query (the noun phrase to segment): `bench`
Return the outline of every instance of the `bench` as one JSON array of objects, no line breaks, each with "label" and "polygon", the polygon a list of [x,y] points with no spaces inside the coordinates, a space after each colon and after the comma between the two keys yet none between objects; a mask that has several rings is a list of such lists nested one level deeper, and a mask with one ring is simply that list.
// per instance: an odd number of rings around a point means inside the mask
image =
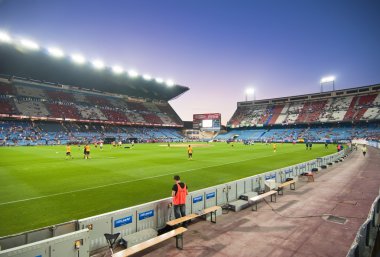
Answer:
[{"label": "bench", "polygon": [[311,172],[307,172],[309,173],[304,173],[300,175],[306,177],[307,177],[308,180],[306,181],[310,182],[314,182],[314,174]]},{"label": "bench", "polygon": [[274,202],[276,202],[276,197],[277,191],[273,190],[270,191],[250,198],[249,197],[249,201],[254,203],[252,209],[252,211],[257,211],[257,206],[258,202],[266,197],[271,196],[271,202],[273,202],[273,196],[274,198]]},{"label": "bench", "polygon": [[[206,219],[207,214],[209,214],[210,212],[211,220],[209,220],[213,223],[216,223],[216,214],[218,210],[221,210],[221,207],[219,206],[214,206],[210,207],[200,211],[201,212],[197,213],[199,217],[204,216],[205,216]],[[213,220],[213,216],[214,214],[214,218]]]},{"label": "bench", "polygon": [[[295,190],[295,185],[296,181],[295,180],[291,180],[280,184],[278,187],[277,192],[278,190],[278,195],[284,195],[283,194],[283,189],[287,186],[289,185],[290,186],[290,190]],[[280,193],[281,191],[281,194]]]},{"label": "bench", "polygon": [[120,243],[122,245],[126,248],[131,247],[147,240],[157,237],[157,232],[156,230],[152,228],[148,228],[128,235],[122,236]]},{"label": "bench", "polygon": [[[216,213],[218,210],[222,210],[220,206],[213,206],[211,207],[210,207],[200,211],[199,213],[195,213],[187,215],[183,217],[172,220],[167,222],[166,224],[170,226],[174,226],[198,217],[204,216],[210,213],[211,215],[211,221],[212,223],[216,223]],[[214,215],[214,220],[213,217],[213,213]]]},{"label": "bench", "polygon": [[112,255],[112,257],[123,257],[132,255],[148,248],[155,245],[167,240],[173,237],[176,237],[176,247],[179,249],[183,249],[183,239],[182,234],[187,231],[187,229],[182,227],[176,229],[146,241],[128,248]]}]

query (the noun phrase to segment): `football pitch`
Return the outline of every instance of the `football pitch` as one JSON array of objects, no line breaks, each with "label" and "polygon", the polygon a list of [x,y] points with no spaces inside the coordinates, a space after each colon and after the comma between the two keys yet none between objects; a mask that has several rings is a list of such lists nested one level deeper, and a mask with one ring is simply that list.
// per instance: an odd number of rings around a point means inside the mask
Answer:
[{"label": "football pitch", "polygon": [[193,143],[193,160],[188,160],[186,144],[172,144],[170,148],[165,144],[137,144],[132,148],[104,146],[103,151],[91,145],[91,159],[87,160],[83,159],[83,147],[72,146],[73,159],[65,160],[66,146],[6,147],[0,148],[0,236],[3,236],[116,210],[170,196],[173,183],[173,175],[178,174],[188,185],[189,191],[193,191],[313,159],[336,152],[333,144],[327,149],[322,145],[314,144],[312,150],[305,150],[305,144],[277,144],[277,153],[273,152],[272,146],[259,143],[253,146],[236,143],[232,146],[225,143]]}]

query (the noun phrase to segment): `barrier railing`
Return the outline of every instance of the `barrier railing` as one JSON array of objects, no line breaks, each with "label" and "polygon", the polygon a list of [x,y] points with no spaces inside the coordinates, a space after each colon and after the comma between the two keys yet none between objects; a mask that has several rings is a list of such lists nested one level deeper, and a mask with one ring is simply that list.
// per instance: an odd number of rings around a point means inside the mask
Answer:
[{"label": "barrier railing", "polygon": [[[170,220],[170,217],[174,217],[173,209],[168,207],[172,198],[166,198],[159,200],[99,215],[63,224],[21,234],[13,236],[0,238],[0,251],[0,257],[12,255],[3,255],[4,252],[10,253],[23,246],[25,251],[25,255],[16,255],[20,257],[25,256],[39,256],[43,257],[62,256],[75,256],[65,252],[65,255],[54,255],[50,252],[41,253],[40,255],[31,250],[27,246],[33,245],[41,251],[45,251],[37,247],[40,244],[44,245],[47,240],[53,240],[59,237],[63,245],[67,245],[72,250],[73,248],[71,236],[72,233],[62,235],[63,232],[74,232],[71,230],[87,231],[86,238],[86,248],[88,244],[88,251],[87,255],[80,253],[80,257],[89,256],[89,252],[105,247],[107,244],[103,233],[121,233],[121,236],[128,235],[148,228],[159,229],[165,226],[166,222]],[[302,173],[310,171],[322,163],[332,162],[346,155],[346,151],[342,151],[313,160],[256,175],[230,182],[191,192],[187,195],[186,214],[198,212],[208,207],[217,205],[221,206],[227,203],[238,199],[241,194],[265,189],[265,179],[275,179],[277,183],[284,182],[286,178],[298,176]],[[38,236],[31,236],[37,232]],[[220,210],[217,215],[221,214]]]},{"label": "barrier railing", "polygon": [[349,257],[368,257],[372,256],[372,251],[374,247],[379,227],[380,201],[380,194],[374,201],[371,207],[370,211],[366,220],[361,226],[358,231],[353,243],[352,244],[350,249],[346,256]]}]

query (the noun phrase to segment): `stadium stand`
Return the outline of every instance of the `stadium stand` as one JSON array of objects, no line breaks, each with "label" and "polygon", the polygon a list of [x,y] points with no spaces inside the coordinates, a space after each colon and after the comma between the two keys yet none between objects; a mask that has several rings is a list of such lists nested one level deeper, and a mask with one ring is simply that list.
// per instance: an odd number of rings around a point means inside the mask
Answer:
[{"label": "stadium stand", "polygon": [[380,116],[380,102],[379,85],[373,85],[364,87],[299,96],[295,96],[273,99],[267,99],[250,102],[238,102],[236,110],[227,124],[228,132],[225,134],[220,134],[214,139],[219,140],[234,140],[275,141],[282,141],[286,142],[310,140],[311,141],[321,142],[343,140],[349,140],[360,137],[365,138],[379,138],[380,132],[379,124]]},{"label": "stadium stand", "polygon": [[[25,81],[18,79],[13,83],[7,83],[1,82],[0,86],[1,104],[2,105],[1,114],[19,114],[22,116],[45,117],[64,119],[91,120],[114,122],[147,125],[173,126],[182,127],[182,121],[168,103],[163,102],[160,100],[155,102],[142,99],[137,100],[131,100],[127,97],[114,96],[98,93],[83,91],[76,89],[63,89],[41,83]],[[9,97],[15,97],[15,102]]]},{"label": "stadium stand", "polygon": [[183,122],[167,102],[162,99],[135,99],[125,96],[81,89],[76,87],[62,86],[16,78],[8,79],[0,77],[0,116],[3,120],[1,122],[0,145],[35,145],[75,143],[104,141],[107,137],[126,142],[135,141],[139,142],[182,141],[184,137],[179,130],[182,126]]},{"label": "stadium stand", "polygon": [[77,120],[81,119],[81,117],[78,111],[78,109],[73,106],[68,104],[52,103],[47,103],[46,106],[50,113],[50,116],[53,117],[65,119],[77,119]]},{"label": "stadium stand", "polygon": [[1,114],[18,114],[14,105],[13,99],[12,98],[8,98],[4,96],[0,96],[0,106]]},{"label": "stadium stand", "polygon": [[17,109],[22,115],[27,116],[35,116],[44,117],[51,116],[49,112],[46,108],[43,102],[26,100],[22,99],[17,99],[17,101],[15,101],[15,104]]}]

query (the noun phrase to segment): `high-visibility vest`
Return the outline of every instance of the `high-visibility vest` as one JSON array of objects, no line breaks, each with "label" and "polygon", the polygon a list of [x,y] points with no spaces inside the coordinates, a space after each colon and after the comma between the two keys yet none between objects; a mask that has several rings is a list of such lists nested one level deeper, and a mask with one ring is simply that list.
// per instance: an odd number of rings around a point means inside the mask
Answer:
[{"label": "high-visibility vest", "polygon": [[185,204],[186,202],[186,198],[187,194],[186,183],[182,189],[178,183],[177,184],[177,191],[174,197],[173,198],[173,204],[176,205]]}]

